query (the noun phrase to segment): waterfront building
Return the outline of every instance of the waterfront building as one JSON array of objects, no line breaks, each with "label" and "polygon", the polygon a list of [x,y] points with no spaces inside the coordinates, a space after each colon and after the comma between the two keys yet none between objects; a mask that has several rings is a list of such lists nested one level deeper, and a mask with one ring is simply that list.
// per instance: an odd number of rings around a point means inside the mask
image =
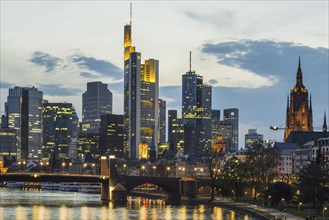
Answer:
[{"label": "waterfront building", "polygon": [[112,93],[108,88],[107,84],[102,84],[104,83],[98,81],[96,82],[87,82],[87,91],[83,93],[82,98],[82,131],[84,132],[95,133],[99,132],[100,124],[100,119],[101,115],[106,114],[112,114]]},{"label": "waterfront building", "polygon": [[245,134],[245,148],[251,147],[252,146],[256,143],[263,143],[263,134],[259,134],[257,133],[257,129],[248,129],[248,134]]},{"label": "waterfront building", "polygon": [[5,155],[3,156],[11,155],[16,157],[17,155],[17,147],[18,143],[17,130],[12,128],[0,128],[0,155]]},{"label": "waterfront building", "polygon": [[232,135],[231,144],[232,145],[228,146],[228,151],[233,152],[238,150],[239,149],[238,145],[239,135],[239,110],[236,108],[231,108],[227,109],[224,109],[224,121],[226,122],[230,122],[232,127]]},{"label": "waterfront building", "polygon": [[101,154],[104,155],[114,155],[117,157],[122,158],[123,156],[124,144],[124,119],[123,115],[110,114],[106,114],[101,116],[101,123],[100,142],[100,146]]},{"label": "waterfront building", "polygon": [[98,133],[81,133],[78,135],[77,150],[77,159],[81,162],[92,162],[100,160],[101,154],[99,143],[100,141],[100,134]]},{"label": "waterfront building", "polygon": [[27,160],[37,160],[41,159],[42,135],[42,118],[43,120],[42,105],[43,93],[34,87],[22,87],[16,86],[16,87],[9,89],[9,94],[7,97],[7,101],[5,104],[5,113],[6,115],[8,128],[16,129],[17,139],[18,139],[17,146],[17,155],[18,159]]},{"label": "waterfront building", "polygon": [[184,152],[184,120],[180,118],[177,118],[177,110],[168,110],[168,141],[170,148],[170,149],[174,151],[179,150],[182,152]]},{"label": "waterfront building", "polygon": [[284,141],[286,141],[289,135],[293,131],[306,131],[308,132],[313,131],[313,126],[312,105],[311,96],[308,95],[308,91],[303,84],[300,58],[299,56],[299,60],[298,67],[296,77],[296,83],[290,93],[290,101],[288,96],[287,98],[286,121],[286,128],[284,136]]},{"label": "waterfront building", "polygon": [[160,99],[158,100],[159,110],[159,142],[162,143],[166,142],[166,101],[162,99]]},{"label": "waterfront building", "polygon": [[44,101],[43,108],[43,139],[42,154],[42,158],[47,159],[52,157],[50,156],[54,153],[56,158],[67,159],[69,156],[69,150],[72,137],[73,138],[77,138],[78,134],[78,124],[79,120],[74,107],[71,103],[49,103],[48,101]]}]

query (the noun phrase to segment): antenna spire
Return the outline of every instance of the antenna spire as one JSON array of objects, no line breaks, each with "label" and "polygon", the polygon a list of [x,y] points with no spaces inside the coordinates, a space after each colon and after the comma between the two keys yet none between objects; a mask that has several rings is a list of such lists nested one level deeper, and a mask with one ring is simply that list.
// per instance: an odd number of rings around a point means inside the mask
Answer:
[{"label": "antenna spire", "polygon": [[191,71],[191,60],[192,52],[190,50],[190,63],[189,61],[190,67],[190,73]]},{"label": "antenna spire", "polygon": [[130,25],[132,25],[132,1],[130,4]]}]

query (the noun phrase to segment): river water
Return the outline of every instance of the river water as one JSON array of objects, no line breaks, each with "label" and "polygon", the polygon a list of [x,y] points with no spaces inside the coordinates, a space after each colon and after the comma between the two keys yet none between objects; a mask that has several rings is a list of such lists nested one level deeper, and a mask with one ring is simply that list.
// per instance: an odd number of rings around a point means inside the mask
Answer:
[{"label": "river water", "polygon": [[80,219],[84,220],[101,219],[109,219],[128,220],[137,219],[141,220],[152,219],[156,220],[165,219],[163,220],[176,219],[182,220],[186,219],[205,220],[211,219],[230,220],[244,219],[245,220],[252,219],[248,215],[223,208],[217,207],[213,207],[206,205],[196,205],[198,206],[184,205],[178,206],[166,205],[163,200],[142,198],[135,198],[129,197],[127,205],[123,206],[115,206],[111,203],[104,205],[100,200],[100,195],[94,194],[89,194],[74,192],[48,191],[39,191],[15,189],[10,189],[0,188],[0,220],[6,220],[15,219],[19,220],[60,219]]}]

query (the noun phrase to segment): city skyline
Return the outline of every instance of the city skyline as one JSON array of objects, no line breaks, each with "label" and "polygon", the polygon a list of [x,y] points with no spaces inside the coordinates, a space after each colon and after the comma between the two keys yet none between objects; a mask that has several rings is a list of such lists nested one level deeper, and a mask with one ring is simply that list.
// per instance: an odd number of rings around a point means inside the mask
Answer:
[{"label": "city skyline", "polygon": [[[137,51],[142,51],[142,59],[149,59],[150,54],[160,61],[160,97],[167,102],[167,110],[174,109],[181,110],[181,100],[177,97],[177,93],[181,94],[181,76],[189,69],[188,51],[193,50],[192,69],[204,76],[205,82],[213,85],[213,109],[238,108],[240,115],[240,136],[239,145],[241,149],[247,129],[256,128],[268,139],[282,140],[284,133],[269,131],[269,125],[284,126],[285,117],[286,97],[294,83],[298,65],[298,56],[300,56],[305,85],[312,95],[314,128],[322,126],[323,118],[323,111],[328,110],[328,57],[328,2],[287,2],[283,8],[279,2],[259,3],[242,3],[208,2],[204,4],[193,2],[189,4],[178,2],[165,3],[161,2],[133,2],[133,36]],[[123,113],[123,66],[122,43],[123,35],[122,26],[129,21],[129,2],[100,2],[93,4],[87,2],[73,3],[19,3],[1,2],[1,46],[1,111],[3,115],[5,98],[8,94],[8,88],[15,86],[35,86],[44,93],[44,97],[51,102],[72,102],[81,120],[81,94],[85,91],[87,82],[98,81],[109,84],[108,89],[113,92],[113,113]],[[21,18],[34,11],[46,19],[42,22],[38,20],[38,16],[25,17],[23,24]],[[260,23],[258,19],[266,14],[271,18],[271,13],[285,16],[269,19],[264,17]],[[73,7],[77,7],[77,16],[73,19],[68,18]],[[256,5],[262,8],[262,12],[251,9]],[[93,7],[88,14],[83,14],[88,7]],[[27,28],[31,28],[31,33],[23,31]],[[166,20],[164,15],[172,17]],[[149,19],[151,16],[159,20]],[[245,23],[240,20],[246,18]],[[34,41],[33,36],[39,41]],[[24,6],[28,7],[23,11]]]}]

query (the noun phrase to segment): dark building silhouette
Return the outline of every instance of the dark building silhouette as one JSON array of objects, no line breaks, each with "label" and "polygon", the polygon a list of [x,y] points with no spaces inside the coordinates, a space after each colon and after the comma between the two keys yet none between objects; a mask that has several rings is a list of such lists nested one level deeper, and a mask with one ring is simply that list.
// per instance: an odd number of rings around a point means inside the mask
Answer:
[{"label": "dark building silhouette", "polygon": [[158,100],[159,110],[159,142],[162,143],[166,142],[166,101],[161,99]]},{"label": "dark building silhouette", "polygon": [[[238,151],[238,147],[239,125],[239,110],[236,108],[230,108],[228,109],[224,109],[224,124],[223,122],[222,126],[228,126],[225,133],[221,133],[223,134],[223,138],[226,142],[227,140],[227,151],[233,152]],[[230,128],[232,133],[230,135],[229,132]]]},{"label": "dark building silhouette", "polygon": [[101,116],[101,125],[100,146],[101,154],[104,155],[114,155],[117,157],[122,157],[124,156],[123,152],[124,148],[124,119],[123,115],[107,114]]},{"label": "dark building silhouette", "polygon": [[92,133],[99,132],[100,124],[100,116],[104,114],[108,114],[112,113],[112,92],[108,89],[107,84],[103,84],[102,82],[87,82],[87,91],[83,93],[82,98],[82,132]]},{"label": "dark building silhouette", "polygon": [[298,67],[296,77],[296,83],[290,93],[290,101],[288,96],[287,102],[286,117],[286,128],[284,136],[284,140],[286,140],[292,131],[313,131],[313,125],[312,108],[311,95],[309,98],[308,91],[303,84],[300,58],[299,56],[299,60]]},{"label": "dark building silhouette", "polygon": [[211,115],[212,121],[211,119],[212,127],[212,145],[214,145],[217,141],[217,136],[220,132],[220,110],[216,110],[214,109],[212,110],[211,111]]}]

